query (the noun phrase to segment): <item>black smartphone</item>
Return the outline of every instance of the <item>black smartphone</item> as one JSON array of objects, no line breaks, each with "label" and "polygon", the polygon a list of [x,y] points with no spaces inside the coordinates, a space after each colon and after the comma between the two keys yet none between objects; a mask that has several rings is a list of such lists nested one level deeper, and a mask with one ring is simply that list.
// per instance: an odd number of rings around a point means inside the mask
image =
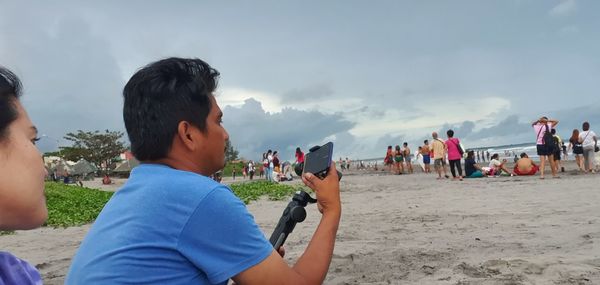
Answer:
[{"label": "black smartphone", "polygon": [[333,152],[333,142],[329,142],[321,146],[312,148],[309,153],[306,154],[305,159],[303,173],[311,173],[318,177],[322,179],[326,176],[331,165]]}]

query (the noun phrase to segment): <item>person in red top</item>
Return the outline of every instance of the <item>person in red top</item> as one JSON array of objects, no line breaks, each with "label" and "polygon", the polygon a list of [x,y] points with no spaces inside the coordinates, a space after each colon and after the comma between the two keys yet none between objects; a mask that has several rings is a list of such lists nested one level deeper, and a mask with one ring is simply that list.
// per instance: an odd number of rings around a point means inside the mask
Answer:
[{"label": "person in red top", "polygon": [[295,158],[296,156],[296,164],[303,164],[304,162],[304,154],[298,146],[296,149]]}]

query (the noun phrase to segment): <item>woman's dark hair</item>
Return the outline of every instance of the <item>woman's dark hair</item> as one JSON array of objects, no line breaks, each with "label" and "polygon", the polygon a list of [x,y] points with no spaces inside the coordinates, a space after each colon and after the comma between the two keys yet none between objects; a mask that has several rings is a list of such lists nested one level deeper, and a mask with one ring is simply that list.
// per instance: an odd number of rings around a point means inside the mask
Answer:
[{"label": "woman's dark hair", "polygon": [[588,131],[590,127],[589,121],[588,123],[587,121],[583,123],[582,128],[583,131]]},{"label": "woman's dark hair", "polygon": [[386,148],[391,149],[392,149],[392,146],[390,145]]},{"label": "woman's dark hair", "polygon": [[173,138],[177,132],[178,124],[182,121],[186,121],[205,132],[206,126],[206,120],[211,108],[211,96],[217,86],[219,72],[200,59],[168,58],[150,64],[141,69],[134,74],[124,88],[123,92],[124,100],[123,116],[126,128],[131,144],[132,151],[138,160],[154,160],[164,158],[168,153],[171,147]]},{"label": "woman's dark hair", "polygon": [[450,129],[451,130],[448,130],[446,134],[447,134],[448,137],[452,138],[454,135],[454,131]]},{"label": "woman's dark hair", "polygon": [[492,155],[491,158],[492,159],[498,159],[499,158],[499,154],[496,153]]},{"label": "woman's dark hair", "polygon": [[469,150],[467,153],[467,158],[470,159],[474,158],[475,155],[473,150]]},{"label": "woman's dark hair", "polygon": [[573,142],[577,143],[579,138],[579,131],[578,129],[574,129],[572,133],[572,135],[569,141],[572,142]]},{"label": "woman's dark hair", "polygon": [[400,150],[400,146],[398,145],[396,145],[395,148],[395,150]]},{"label": "woman's dark hair", "polygon": [[16,120],[18,115],[14,101],[18,99],[21,95],[22,87],[21,83],[17,76],[9,70],[1,66],[0,67],[0,141],[3,141],[8,135],[8,128],[11,123]]},{"label": "woman's dark hair", "polygon": [[302,153],[301,149],[298,147],[296,149],[296,154],[298,154]]}]

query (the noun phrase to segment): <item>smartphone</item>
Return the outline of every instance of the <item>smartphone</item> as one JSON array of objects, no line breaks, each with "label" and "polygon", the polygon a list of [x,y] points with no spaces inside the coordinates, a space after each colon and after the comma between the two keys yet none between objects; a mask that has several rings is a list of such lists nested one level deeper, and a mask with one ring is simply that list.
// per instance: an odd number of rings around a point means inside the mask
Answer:
[{"label": "smartphone", "polygon": [[318,177],[322,179],[326,176],[331,165],[333,152],[333,142],[329,142],[321,146],[312,148],[309,153],[305,154],[305,159],[303,173],[311,173]]}]

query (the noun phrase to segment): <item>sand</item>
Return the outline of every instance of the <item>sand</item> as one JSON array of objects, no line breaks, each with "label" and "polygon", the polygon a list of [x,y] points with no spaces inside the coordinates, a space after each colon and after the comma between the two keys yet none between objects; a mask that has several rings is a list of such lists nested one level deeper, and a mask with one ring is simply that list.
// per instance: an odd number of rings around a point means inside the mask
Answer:
[{"label": "sand", "polygon": [[[570,170],[559,179],[548,178],[542,181],[537,177],[510,177],[488,178],[460,181],[436,180],[433,175],[418,174],[398,176],[380,172],[348,172],[342,181],[343,214],[333,258],[325,284],[600,284],[600,174],[582,174]],[[0,237],[1,248],[29,261],[40,269],[46,284],[62,284],[71,259],[89,226],[64,229],[43,228]],[[299,224],[286,243],[286,259],[291,264],[302,254],[320,218],[316,206],[310,205],[306,222]],[[269,237],[287,201],[259,200],[247,206],[265,233]]]}]

